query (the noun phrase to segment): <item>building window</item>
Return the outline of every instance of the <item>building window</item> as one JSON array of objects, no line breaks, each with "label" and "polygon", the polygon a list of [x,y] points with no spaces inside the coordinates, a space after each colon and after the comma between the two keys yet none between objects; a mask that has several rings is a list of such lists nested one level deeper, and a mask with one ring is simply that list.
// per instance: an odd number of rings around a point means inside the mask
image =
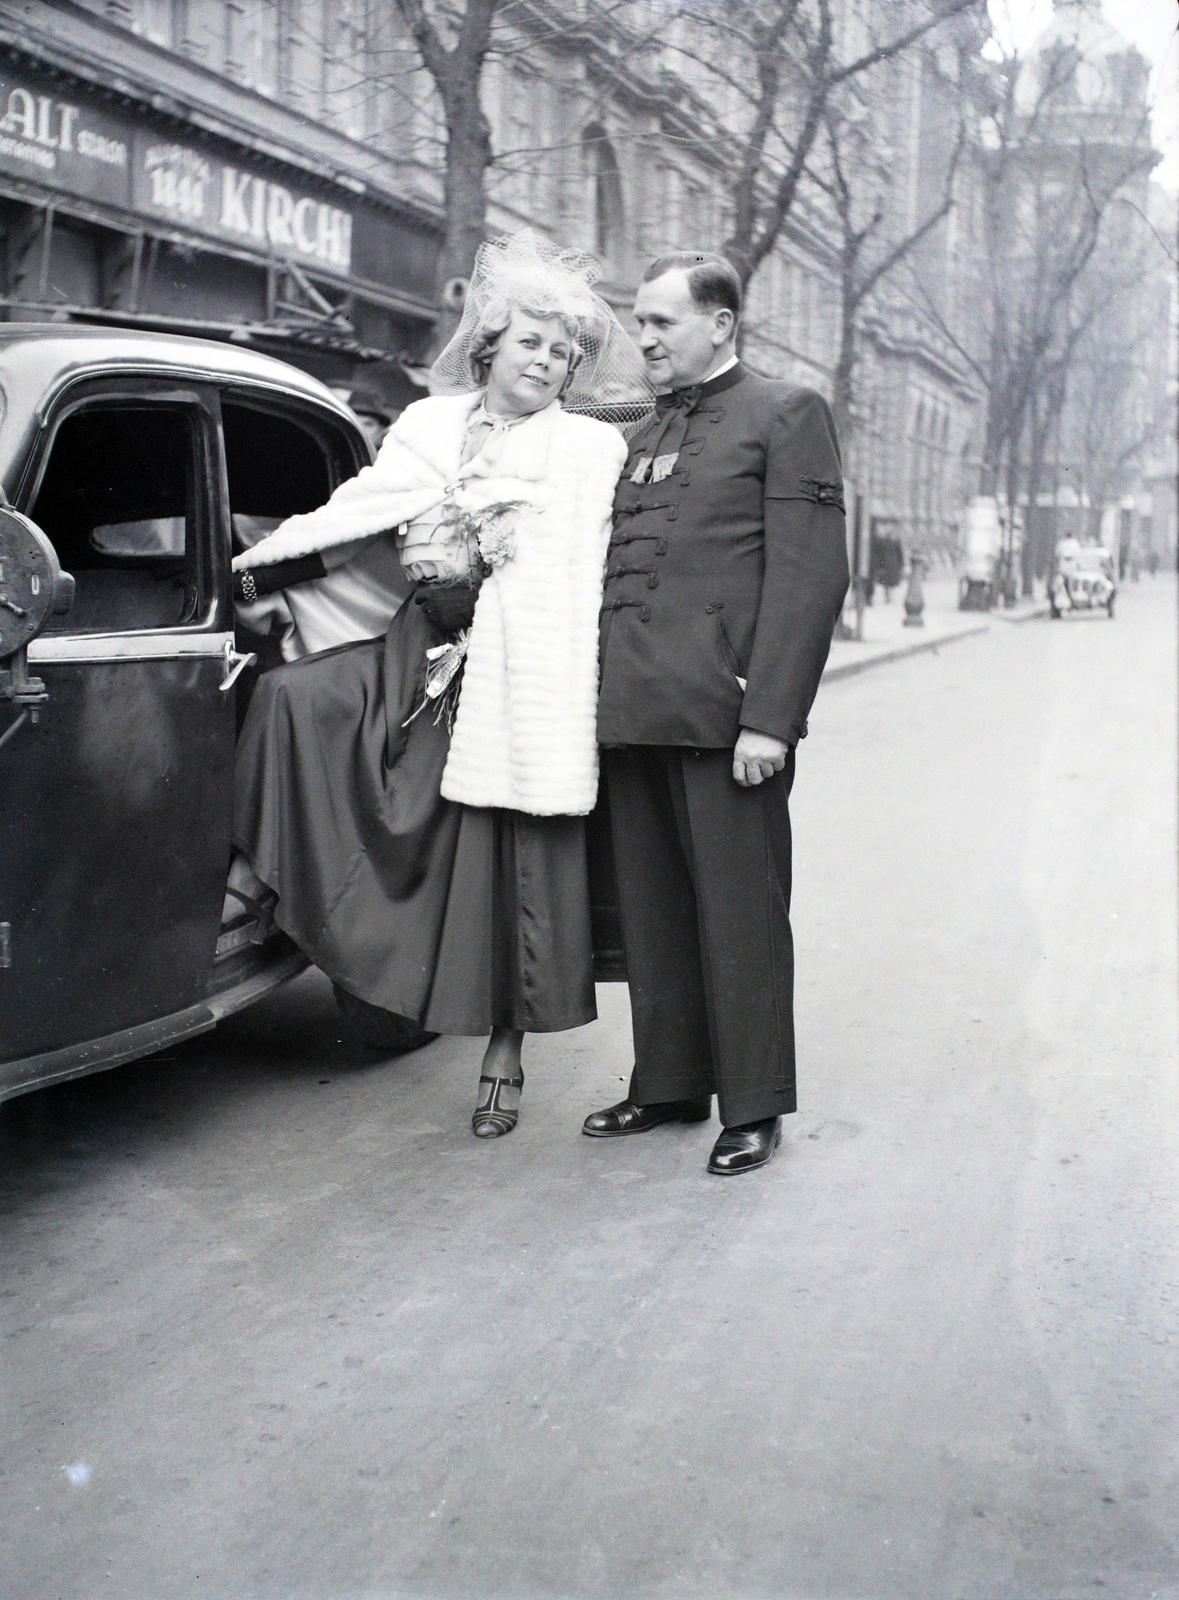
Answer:
[{"label": "building window", "polygon": [[621,256],[625,234],[625,216],[620,172],[614,149],[602,124],[592,123],[585,128],[582,137],[590,183],[590,202],[592,218],[591,238],[594,251],[607,259],[617,259]]},{"label": "building window", "polygon": [[515,68],[506,77],[507,144],[509,155],[508,170],[510,174],[508,188],[509,201],[527,216],[535,216],[541,208],[540,164],[544,159],[543,146],[545,142],[541,128],[540,79]]},{"label": "building window", "polygon": [[282,98],[294,108],[312,114],[318,112],[323,80],[322,6],[313,11],[308,0],[285,0],[279,16],[278,61]]},{"label": "building window", "polygon": [[691,180],[685,180],[684,189],[684,216],[683,223],[686,247],[690,249],[703,249],[707,247],[705,235],[705,223],[704,192],[699,184]]},{"label": "building window", "polygon": [[813,281],[811,274],[804,268],[799,268],[799,292],[797,305],[799,320],[799,329],[797,347],[802,354],[809,359],[813,358],[815,347],[814,304]]},{"label": "building window", "polygon": [[781,305],[781,328],[785,342],[793,351],[797,349],[796,329],[797,325],[797,270],[794,261],[784,260],[783,265]]},{"label": "building window", "polygon": [[367,81],[367,16],[361,0],[329,0],[325,10],[324,101],[328,122],[352,138],[363,138],[366,131],[366,105],[369,89]]},{"label": "building window", "polygon": [[151,42],[169,48],[173,43],[172,20],[172,0],[142,0],[142,32]]},{"label": "building window", "polygon": [[663,223],[665,236],[671,248],[681,248],[683,238],[682,225],[683,207],[682,202],[683,178],[678,168],[669,166],[663,169],[665,178],[664,192],[665,202]]}]

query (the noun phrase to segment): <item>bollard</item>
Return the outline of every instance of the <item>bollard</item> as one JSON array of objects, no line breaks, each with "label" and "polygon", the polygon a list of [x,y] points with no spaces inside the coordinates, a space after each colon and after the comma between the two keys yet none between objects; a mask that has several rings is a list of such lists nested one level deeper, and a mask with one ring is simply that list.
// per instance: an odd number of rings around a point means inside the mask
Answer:
[{"label": "bollard", "polygon": [[909,581],[904,603],[905,612],[904,627],[924,627],[923,611],[924,607],[923,576],[926,569],[925,557],[916,552],[911,555]]}]

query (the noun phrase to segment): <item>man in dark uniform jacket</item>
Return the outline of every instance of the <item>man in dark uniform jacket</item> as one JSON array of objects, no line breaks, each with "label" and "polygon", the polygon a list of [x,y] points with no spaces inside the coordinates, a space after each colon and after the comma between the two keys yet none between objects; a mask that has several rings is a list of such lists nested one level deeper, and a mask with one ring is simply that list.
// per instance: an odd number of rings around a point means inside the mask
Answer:
[{"label": "man in dark uniform jacket", "polygon": [[600,1138],[642,1132],[666,1122],[706,1120],[716,1092],[723,1129],[708,1164],[719,1175],[745,1171],[769,1160],[780,1138],[781,1115],[796,1110],[788,800],[795,762],[848,583],[840,456],[830,411],[818,393],[753,375],[736,358],[734,346],[741,301],[740,279],[723,257],[690,253],[661,258],[647,271],[635,303],[640,345],[659,396],[656,418],[634,439],[617,492],[601,622],[599,721],[632,1007],[636,1065],[626,1100],[586,1119],[584,1132]]}]

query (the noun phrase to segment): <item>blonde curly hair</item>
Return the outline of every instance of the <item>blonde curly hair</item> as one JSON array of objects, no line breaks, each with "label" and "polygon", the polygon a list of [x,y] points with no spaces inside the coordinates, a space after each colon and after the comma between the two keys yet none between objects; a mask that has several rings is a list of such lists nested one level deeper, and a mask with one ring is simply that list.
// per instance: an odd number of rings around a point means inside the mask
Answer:
[{"label": "blonde curly hair", "polygon": [[584,252],[562,247],[527,230],[483,242],[477,253],[458,328],[431,368],[430,387],[433,395],[459,395],[485,386],[489,368],[514,310],[538,319],[559,318],[571,342],[571,361],[560,396],[565,410],[611,421],[626,435],[642,425],[653,410],[654,394],[638,349],[627,336],[610,305],[592,289],[601,272],[598,263]]}]

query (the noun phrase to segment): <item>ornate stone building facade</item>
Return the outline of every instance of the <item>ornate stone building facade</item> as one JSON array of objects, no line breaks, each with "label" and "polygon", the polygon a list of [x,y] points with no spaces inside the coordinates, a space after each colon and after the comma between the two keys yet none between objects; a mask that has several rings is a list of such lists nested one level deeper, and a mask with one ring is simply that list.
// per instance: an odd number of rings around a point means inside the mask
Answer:
[{"label": "ornate stone building facade", "polygon": [[1173,317],[1175,303],[1174,204],[1150,177],[1159,156],[1152,146],[1148,62],[1107,20],[1100,0],[1055,0],[1053,19],[1034,44],[1019,94],[1026,133],[1022,161],[1027,200],[1078,188],[1078,175],[1093,194],[1113,193],[1103,215],[1095,249],[1062,314],[1062,325],[1080,330],[1069,359],[1063,406],[1051,429],[1029,517],[1036,536],[1036,571],[1048,570],[1053,540],[1067,533],[1101,539],[1117,554],[1122,571],[1151,554],[1172,559],[1175,546],[1174,444],[1175,412]]},{"label": "ornate stone building facade", "polygon": [[[415,392],[404,376],[429,346],[446,140],[436,94],[389,0],[0,0],[0,225],[4,233],[2,301],[6,316],[94,314],[247,339],[301,361],[347,393],[378,393],[387,411]],[[731,227],[730,142],[737,104],[673,37],[665,50],[634,50],[634,23],[592,0],[531,0],[513,9],[484,71],[484,103],[496,158],[488,174],[490,230],[530,225],[602,258],[605,292],[625,313],[644,261],[670,248],[719,244]],[[963,355],[978,338],[979,199],[971,160],[959,163],[953,208],[858,309],[854,400],[844,441],[848,477],[857,497],[865,561],[869,529],[945,554],[954,550],[963,502],[977,490],[982,396]],[[905,237],[937,203],[959,121],[976,138],[962,66],[983,40],[941,31],[862,78],[852,108],[875,159],[885,243]],[[832,392],[841,334],[840,235],[830,203],[813,185],[798,196],[775,249],[751,279],[744,354],[757,369]],[[926,0],[839,0],[836,20],[845,53],[900,26]]]}]

